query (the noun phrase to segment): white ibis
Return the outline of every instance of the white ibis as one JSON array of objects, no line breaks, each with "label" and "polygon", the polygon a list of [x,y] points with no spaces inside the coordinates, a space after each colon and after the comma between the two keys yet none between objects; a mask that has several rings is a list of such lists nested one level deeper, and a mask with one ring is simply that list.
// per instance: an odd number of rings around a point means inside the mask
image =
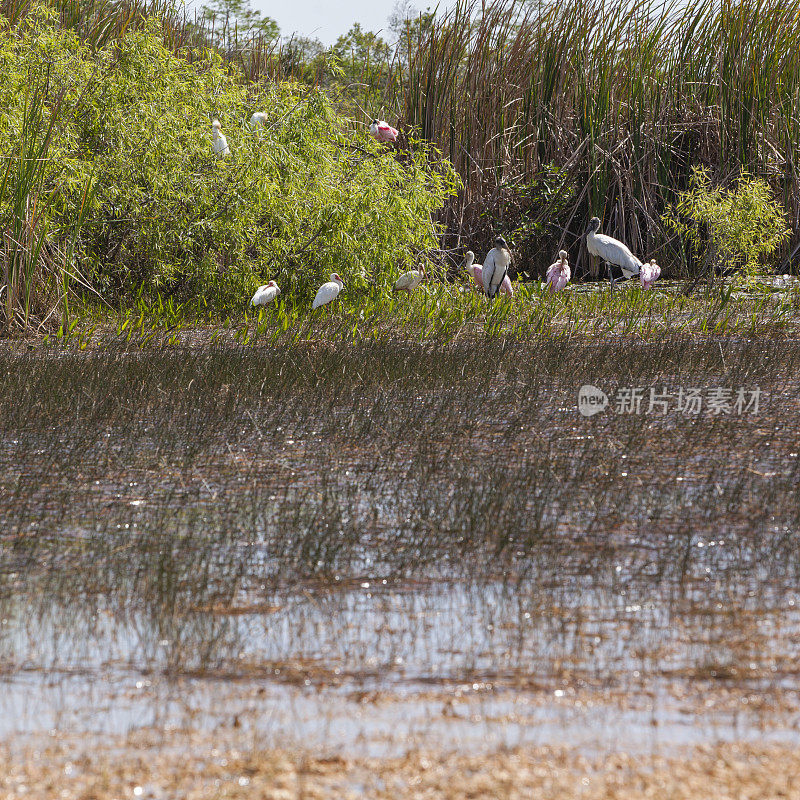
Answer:
[{"label": "white ibis", "polygon": [[487,255],[482,270],[482,281],[488,298],[494,298],[501,284],[507,276],[507,272],[511,257],[507,244],[502,236],[498,236],[494,241],[494,247]]},{"label": "white ibis", "polygon": [[374,119],[369,128],[369,132],[374,138],[380,142],[392,142],[396,141],[398,135],[398,131],[383,120]]},{"label": "white ibis", "polygon": [[396,291],[406,291],[410,293],[418,287],[425,276],[424,266],[420,264],[420,269],[408,271],[399,276],[394,285],[393,289]]},{"label": "white ibis", "polygon": [[[622,242],[612,237],[598,233],[600,226],[600,220],[594,216],[589,222],[586,234],[586,242],[589,253],[599,257],[609,265],[616,265],[622,269],[623,275],[627,278],[638,276],[643,262],[633,255],[629,248]],[[613,277],[609,266],[609,274],[613,288]]]},{"label": "white ibis", "polygon": [[256,291],[251,301],[251,306],[266,306],[274,301],[280,292],[280,290],[277,284],[274,280],[270,280],[268,284],[260,286]]},{"label": "white ibis", "polygon": [[546,281],[549,287],[552,292],[558,291],[566,287],[571,277],[571,271],[567,260],[568,256],[567,251],[559,250],[559,260],[550,265],[546,274]]},{"label": "white ibis", "polygon": [[252,114],[250,120],[250,124],[251,128],[256,129],[264,125],[267,121],[267,117],[265,113],[261,112],[256,112]]},{"label": "white ibis", "polygon": [[341,278],[337,273],[332,273],[330,281],[323,284],[318,290],[312,305],[312,310],[328,304],[332,302],[337,298],[343,287],[343,282]]},{"label": "white ibis", "polygon": [[213,149],[216,155],[222,157],[230,155],[230,150],[225,136],[221,131],[221,122],[215,118],[212,123],[212,143]]},{"label": "white ibis", "polygon": [[[465,268],[468,274],[480,291],[484,290],[482,275],[483,266],[479,264],[474,264],[475,256],[474,252],[470,250],[466,252],[465,261]],[[514,290],[507,273],[500,286],[500,291],[509,296],[513,296]]]},{"label": "white ibis", "polygon": [[661,275],[661,268],[653,258],[648,265],[648,263],[643,264],[640,271],[640,281],[643,289],[649,289]]}]

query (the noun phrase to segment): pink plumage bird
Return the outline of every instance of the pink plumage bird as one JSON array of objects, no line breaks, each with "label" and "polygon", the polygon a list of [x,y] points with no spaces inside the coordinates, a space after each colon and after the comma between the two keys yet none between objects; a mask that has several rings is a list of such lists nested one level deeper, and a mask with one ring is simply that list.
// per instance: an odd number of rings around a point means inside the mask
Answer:
[{"label": "pink plumage bird", "polygon": [[[471,250],[467,252],[465,259],[465,268],[468,274],[480,291],[484,291],[484,287],[482,277],[482,265],[478,264],[474,264],[475,254]],[[509,277],[506,273],[500,287],[500,291],[509,296],[513,296],[514,290]]]},{"label": "pink plumage bird", "polygon": [[571,276],[571,270],[567,260],[569,254],[564,250],[559,250],[559,260],[550,265],[546,274],[546,281],[553,292],[561,290],[567,286]]},{"label": "pink plumage bird", "polygon": [[398,131],[383,120],[374,119],[369,128],[370,133],[378,142],[395,142],[398,136]]},{"label": "pink plumage bird", "polygon": [[648,263],[643,264],[640,270],[640,281],[643,289],[648,289],[652,287],[655,282],[661,275],[661,268],[653,259]]}]

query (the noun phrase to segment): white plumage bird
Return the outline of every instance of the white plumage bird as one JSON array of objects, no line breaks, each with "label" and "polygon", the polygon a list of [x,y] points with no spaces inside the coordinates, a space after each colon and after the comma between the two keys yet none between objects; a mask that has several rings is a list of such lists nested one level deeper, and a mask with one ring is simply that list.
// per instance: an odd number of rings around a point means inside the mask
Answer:
[{"label": "white plumage bird", "polygon": [[[465,268],[469,276],[480,291],[484,290],[482,275],[483,265],[474,263],[475,259],[474,251],[469,250],[465,256]],[[513,296],[514,290],[507,273],[500,285],[500,291],[508,296]]]},{"label": "white plumage bird", "polygon": [[591,255],[597,256],[610,265],[619,266],[626,278],[638,276],[643,263],[631,251],[624,243],[612,237],[598,233],[600,226],[600,220],[594,216],[589,222],[586,234],[587,249]]},{"label": "white plumage bird", "polygon": [[408,271],[399,276],[393,287],[395,291],[403,291],[412,292],[419,286],[425,276],[424,266],[421,265],[419,270],[414,270]]},{"label": "white plumage bird", "polygon": [[267,118],[266,114],[262,112],[256,112],[251,115],[250,121],[250,126],[255,129],[260,127],[266,124]]},{"label": "white plumage bird", "polygon": [[332,273],[330,281],[323,284],[318,290],[312,305],[312,310],[328,304],[332,302],[337,298],[343,287],[343,282],[341,278],[337,273]]},{"label": "white plumage bird", "polygon": [[265,306],[273,302],[281,291],[274,280],[270,280],[267,284],[259,287],[256,291],[251,301],[251,306]]},{"label": "white plumage bird", "polygon": [[215,154],[222,157],[230,155],[230,150],[225,136],[221,131],[221,122],[215,118],[212,123],[212,146]]},{"label": "white plumage bird", "polygon": [[494,298],[506,275],[511,259],[507,244],[502,236],[498,236],[494,241],[494,247],[487,255],[482,270],[482,282],[486,293],[489,298]]}]

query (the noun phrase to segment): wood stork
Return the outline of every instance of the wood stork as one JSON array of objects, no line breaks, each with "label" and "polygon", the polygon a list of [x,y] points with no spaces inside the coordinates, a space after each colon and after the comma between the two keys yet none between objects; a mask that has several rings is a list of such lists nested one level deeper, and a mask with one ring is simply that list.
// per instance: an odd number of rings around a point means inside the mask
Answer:
[{"label": "wood stork", "polygon": [[609,275],[613,289],[614,282],[611,270],[611,265],[615,265],[621,268],[625,278],[631,278],[639,275],[643,262],[633,255],[629,248],[622,242],[612,237],[598,233],[600,226],[600,220],[594,216],[589,222],[586,234],[587,249],[591,255],[598,256],[608,265]]},{"label": "wood stork", "polygon": [[487,255],[482,270],[482,281],[488,298],[494,298],[499,288],[506,276],[511,257],[507,244],[502,236],[498,236],[494,241],[494,247]]},{"label": "wood stork", "polygon": [[424,266],[420,264],[420,269],[406,272],[399,276],[393,287],[394,291],[404,291],[411,292],[419,286],[425,276]]},{"label": "wood stork", "polygon": [[649,289],[661,275],[661,269],[654,259],[651,259],[651,261],[642,265],[639,276],[642,288],[645,289]]},{"label": "wood stork", "polygon": [[318,289],[312,305],[312,310],[328,304],[332,302],[337,298],[343,287],[343,282],[341,278],[337,273],[332,273],[330,281],[325,283]]},{"label": "wood stork", "polygon": [[267,284],[259,287],[256,291],[251,301],[251,306],[266,306],[275,300],[280,291],[280,290],[277,284],[274,280],[270,280]]},{"label": "wood stork", "polygon": [[552,292],[558,291],[566,287],[571,277],[571,271],[568,262],[568,253],[564,250],[559,250],[559,260],[550,265],[546,274],[546,281],[549,287]]},{"label": "wood stork", "polygon": [[261,112],[256,112],[252,114],[250,120],[250,124],[251,128],[256,129],[264,125],[267,121],[267,117],[265,113]]},{"label": "wood stork", "polygon": [[[474,264],[475,256],[474,252],[470,250],[466,253],[465,260],[465,268],[468,274],[480,291],[484,290],[482,275],[483,266],[479,264]],[[509,296],[513,296],[514,290],[507,273],[500,286],[500,291]]]},{"label": "wood stork", "polygon": [[222,157],[230,155],[230,150],[225,136],[221,131],[221,122],[215,118],[212,123],[212,143],[213,149],[216,155]]},{"label": "wood stork", "polygon": [[383,120],[374,119],[369,128],[370,134],[377,140],[381,142],[392,142],[396,141],[399,132]]}]

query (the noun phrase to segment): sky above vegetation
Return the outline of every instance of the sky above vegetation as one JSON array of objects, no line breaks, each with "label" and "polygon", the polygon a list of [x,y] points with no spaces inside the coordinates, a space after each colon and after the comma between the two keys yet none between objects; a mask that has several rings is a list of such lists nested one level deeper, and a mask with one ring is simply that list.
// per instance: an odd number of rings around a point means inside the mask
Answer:
[{"label": "sky above vegetation", "polygon": [[[253,0],[252,6],[264,16],[268,16],[276,20],[284,37],[296,32],[301,35],[320,39],[325,44],[333,44],[339,36],[346,33],[355,22],[359,22],[364,30],[376,31],[383,30],[388,37],[388,20],[397,0],[303,0],[286,0],[279,2],[272,0]],[[434,7],[436,2],[414,2],[418,8]],[[443,9],[450,2],[443,2],[439,4]]]}]

